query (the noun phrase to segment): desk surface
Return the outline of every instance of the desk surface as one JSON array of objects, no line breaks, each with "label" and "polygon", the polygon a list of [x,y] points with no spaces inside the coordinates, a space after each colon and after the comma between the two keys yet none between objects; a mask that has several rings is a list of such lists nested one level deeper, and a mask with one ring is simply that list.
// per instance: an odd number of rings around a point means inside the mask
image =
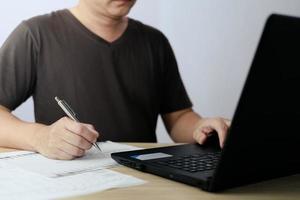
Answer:
[{"label": "desk surface", "polygon": [[[145,173],[122,166],[112,169],[125,174],[131,175],[144,180],[148,183],[138,186],[118,189],[114,189],[92,194],[85,196],[81,196],[70,198],[75,200],[79,199],[88,200],[104,199],[115,200],[131,200],[135,199],[148,200],[155,200],[159,199],[168,200],[216,200],[220,199],[225,200],[241,200],[239,199],[248,200],[255,200],[259,199],[268,200],[276,200],[289,199],[300,200],[300,175],[291,176],[287,177],[263,182],[256,184],[245,186],[224,191],[216,194],[203,191],[201,189],[166,179],[153,175]],[[130,145],[147,148],[152,147],[163,146],[167,144],[135,143],[130,143]],[[12,150],[0,148],[0,152],[10,151]]]}]

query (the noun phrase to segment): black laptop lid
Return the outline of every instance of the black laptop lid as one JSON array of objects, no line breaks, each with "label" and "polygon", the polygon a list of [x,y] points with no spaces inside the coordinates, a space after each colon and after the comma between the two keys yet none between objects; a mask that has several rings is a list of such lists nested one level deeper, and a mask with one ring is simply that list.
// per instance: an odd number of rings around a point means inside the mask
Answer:
[{"label": "black laptop lid", "polygon": [[266,24],[244,87],[232,122],[231,129],[227,138],[223,152],[222,158],[216,171],[211,189],[216,190],[275,177],[283,176],[300,172],[300,99],[300,18],[296,18],[278,15],[271,15],[268,19]]}]

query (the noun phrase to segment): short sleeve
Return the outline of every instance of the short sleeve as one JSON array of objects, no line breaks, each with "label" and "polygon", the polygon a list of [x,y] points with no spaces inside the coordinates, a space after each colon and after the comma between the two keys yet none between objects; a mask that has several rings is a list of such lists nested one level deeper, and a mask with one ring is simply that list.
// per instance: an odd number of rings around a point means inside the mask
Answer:
[{"label": "short sleeve", "polygon": [[173,51],[171,46],[169,42],[165,36],[163,36],[162,43],[163,47],[162,58],[163,69],[161,98],[160,103],[161,101],[160,114],[164,114],[173,112],[192,107],[192,103],[190,100],[180,75],[176,59]]},{"label": "short sleeve", "polygon": [[11,34],[1,47],[0,52],[0,105],[4,106],[11,110],[13,110],[30,97],[34,91],[35,79],[36,72],[35,71],[36,67],[37,49],[30,30],[26,24],[23,21]]}]

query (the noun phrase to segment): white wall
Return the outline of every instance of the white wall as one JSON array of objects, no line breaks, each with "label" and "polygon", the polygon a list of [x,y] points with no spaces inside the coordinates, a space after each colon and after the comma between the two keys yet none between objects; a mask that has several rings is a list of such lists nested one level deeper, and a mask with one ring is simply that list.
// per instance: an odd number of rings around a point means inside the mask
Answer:
[{"label": "white wall", "polygon": [[[190,96],[194,104],[194,109],[204,116],[223,116],[228,118],[232,117],[245,78],[250,65],[266,18],[270,13],[275,12],[300,16],[300,0],[229,0],[225,1],[217,0],[138,0],[137,4],[132,11],[130,16],[160,29],[166,34],[170,41],[176,54],[182,76]],[[15,0],[1,2],[0,23],[0,45],[13,29],[22,19],[26,19],[32,16],[71,6],[76,4],[77,0],[27,0],[25,1]],[[32,100],[29,100],[14,112],[16,115],[25,120],[30,121],[34,120],[33,115]],[[157,133],[160,142],[166,142],[170,141],[161,122],[159,122]]]}]

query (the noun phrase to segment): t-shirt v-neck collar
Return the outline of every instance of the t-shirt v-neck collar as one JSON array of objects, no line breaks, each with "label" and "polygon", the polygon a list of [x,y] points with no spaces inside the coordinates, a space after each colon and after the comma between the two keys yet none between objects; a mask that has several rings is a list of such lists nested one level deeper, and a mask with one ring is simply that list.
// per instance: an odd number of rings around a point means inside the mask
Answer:
[{"label": "t-shirt v-neck collar", "polygon": [[128,34],[130,28],[131,20],[132,19],[128,18],[128,23],[126,28],[122,34],[122,35],[118,37],[118,38],[111,42],[110,42],[106,40],[100,36],[96,34],[90,30],[77,19],[68,9],[64,9],[66,10],[63,10],[69,18],[73,21],[76,26],[87,34],[93,39],[102,44],[109,47],[114,46],[120,43],[125,39],[127,34]]}]

